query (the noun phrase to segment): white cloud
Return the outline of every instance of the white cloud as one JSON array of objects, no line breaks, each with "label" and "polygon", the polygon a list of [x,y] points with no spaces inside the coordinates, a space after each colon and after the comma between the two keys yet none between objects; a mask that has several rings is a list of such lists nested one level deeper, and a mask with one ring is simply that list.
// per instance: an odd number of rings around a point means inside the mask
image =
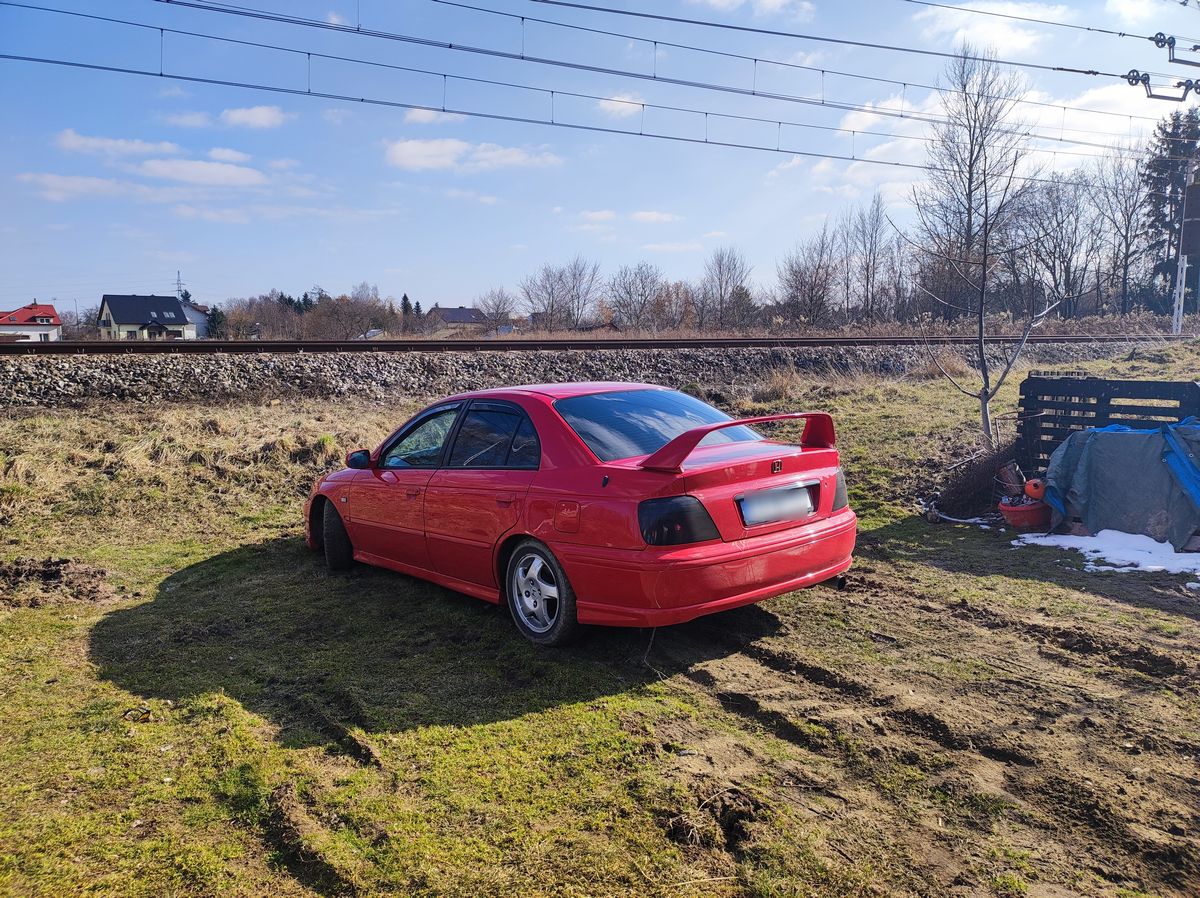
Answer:
[{"label": "white cloud", "polygon": [[672,253],[695,252],[703,248],[699,242],[667,242],[663,243],[655,243],[645,244],[641,247],[643,251],[661,253]]},{"label": "white cloud", "polygon": [[249,223],[249,216],[243,209],[227,208],[198,207],[191,205],[181,204],[172,208],[172,212],[179,217],[190,220],[200,220],[214,223],[241,224]]},{"label": "white cloud", "polygon": [[149,142],[138,139],[122,139],[84,136],[71,129],[67,129],[58,134],[55,142],[58,147],[66,151],[111,156],[134,155],[172,154],[181,152],[181,148],[176,144],[168,142]]},{"label": "white cloud", "polygon": [[21,182],[32,184],[38,187],[43,198],[53,202],[63,202],[74,198],[94,196],[113,196],[122,193],[124,188],[121,182],[112,179],[84,176],[73,176],[44,173],[24,173],[16,176]]},{"label": "white cloud", "polygon": [[220,115],[221,123],[231,127],[244,127],[254,129],[267,129],[279,127],[295,116],[290,113],[286,113],[278,106],[261,105],[252,107],[224,109]]},{"label": "white cloud", "polygon": [[545,150],[531,150],[488,143],[473,144],[459,139],[442,138],[438,139],[407,139],[388,142],[385,158],[388,164],[410,171],[446,170],[469,173],[516,167],[544,167],[561,164],[561,158]]},{"label": "white cloud", "polygon": [[161,98],[181,98],[189,96],[187,91],[177,85],[170,85],[159,90],[158,95]]},{"label": "white cloud", "polygon": [[494,205],[500,200],[495,196],[482,194],[475,191],[455,188],[445,190],[445,194],[448,198],[472,200],[481,204],[488,205]]},{"label": "white cloud", "polygon": [[342,124],[349,116],[349,111],[341,108],[327,108],[322,111],[322,118],[331,124],[338,125]]},{"label": "white cloud", "polygon": [[208,155],[210,159],[221,162],[236,163],[244,163],[251,159],[250,155],[233,149],[221,147],[215,147],[209,150]]},{"label": "white cloud", "polygon": [[716,239],[726,237],[727,233],[720,230],[713,230],[701,235],[702,239]]},{"label": "white cloud", "polygon": [[630,215],[631,220],[642,223],[665,223],[683,220],[681,216],[671,213],[649,210],[636,211]]},{"label": "white cloud", "polygon": [[406,112],[404,119],[405,124],[422,124],[445,123],[463,121],[465,116],[453,113],[447,113],[435,110],[425,109],[411,109]]},{"label": "white cloud", "polygon": [[329,24],[343,26],[347,24],[347,20],[340,15],[335,11],[330,11],[326,16],[325,21]]},{"label": "white cloud", "polygon": [[167,123],[177,127],[192,128],[203,128],[211,126],[213,123],[212,117],[206,112],[198,112],[194,111],[166,115],[165,120]]},{"label": "white cloud", "polygon": [[735,12],[746,6],[750,7],[756,16],[785,16],[798,21],[808,21],[813,18],[816,8],[812,0],[688,0],[694,4],[703,5],[722,12]]},{"label": "white cloud", "polygon": [[580,218],[586,221],[593,222],[613,221],[617,216],[614,210],[604,210],[584,211],[580,213]]},{"label": "white cloud", "polygon": [[965,43],[988,48],[1003,56],[1025,54],[1038,49],[1051,35],[1033,25],[1021,24],[991,16],[982,16],[968,11],[975,10],[1071,22],[1073,18],[1071,9],[1065,5],[1007,0],[978,0],[974,2],[960,4],[958,9],[924,8],[913,17],[914,21],[924,24],[923,35],[927,40],[958,46]]},{"label": "white cloud", "polygon": [[267,178],[257,169],[220,162],[210,162],[194,160],[146,160],[139,167],[139,172],[145,176],[204,186],[233,187],[255,186],[264,183]]},{"label": "white cloud", "polygon": [[268,161],[268,167],[274,170],[291,170],[301,166],[298,160],[290,158],[279,158]]},{"label": "white cloud", "polygon": [[801,167],[805,161],[804,157],[793,155],[788,159],[778,164],[768,173],[767,178],[772,179],[777,178],[784,173],[793,169]]},{"label": "white cloud", "polygon": [[599,110],[610,116],[618,118],[625,118],[639,115],[643,109],[641,96],[626,92],[617,94],[609,98],[597,101],[597,106]]},{"label": "white cloud", "polygon": [[1161,7],[1150,0],[1106,0],[1105,11],[1114,16],[1124,24],[1141,24],[1155,18],[1155,14],[1161,12]]}]

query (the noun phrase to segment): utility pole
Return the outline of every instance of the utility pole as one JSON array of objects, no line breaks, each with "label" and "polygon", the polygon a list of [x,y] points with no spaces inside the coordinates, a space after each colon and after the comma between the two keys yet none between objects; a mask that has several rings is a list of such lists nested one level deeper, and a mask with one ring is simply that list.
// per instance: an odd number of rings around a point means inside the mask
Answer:
[{"label": "utility pole", "polygon": [[[1182,330],[1187,274],[1189,266],[1188,257],[1200,251],[1200,201],[1200,196],[1191,196],[1196,190],[1195,178],[1196,164],[1194,160],[1189,162],[1186,176],[1181,213],[1181,230],[1177,266],[1172,323],[1172,334],[1177,335],[1181,334]],[[1197,219],[1188,219],[1189,199],[1193,200],[1192,204],[1193,215],[1197,215]]]},{"label": "utility pole", "polygon": [[176,290],[177,298],[182,301],[184,285],[181,279],[181,273],[177,269]]}]

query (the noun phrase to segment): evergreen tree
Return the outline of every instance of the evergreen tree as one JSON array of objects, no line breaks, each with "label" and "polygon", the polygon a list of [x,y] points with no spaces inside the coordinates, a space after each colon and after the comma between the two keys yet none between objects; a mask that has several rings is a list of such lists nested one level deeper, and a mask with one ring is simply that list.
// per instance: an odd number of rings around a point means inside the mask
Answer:
[{"label": "evergreen tree", "polygon": [[224,312],[219,307],[213,306],[207,314],[207,334],[209,338],[216,339],[222,339],[227,338],[226,329],[226,317]]},{"label": "evergreen tree", "polygon": [[422,317],[424,313],[423,313],[421,305],[419,301],[414,304],[413,311],[413,316],[418,319]]},{"label": "evergreen tree", "polygon": [[1149,156],[1144,169],[1145,184],[1149,192],[1147,215],[1150,257],[1154,260],[1153,275],[1165,288],[1168,296],[1174,292],[1184,192],[1188,168],[1200,142],[1200,111],[1193,107],[1184,112],[1173,111],[1158,124],[1148,147]]},{"label": "evergreen tree", "polygon": [[413,304],[406,293],[402,295],[401,306],[401,312],[404,318],[410,317],[413,313]]}]

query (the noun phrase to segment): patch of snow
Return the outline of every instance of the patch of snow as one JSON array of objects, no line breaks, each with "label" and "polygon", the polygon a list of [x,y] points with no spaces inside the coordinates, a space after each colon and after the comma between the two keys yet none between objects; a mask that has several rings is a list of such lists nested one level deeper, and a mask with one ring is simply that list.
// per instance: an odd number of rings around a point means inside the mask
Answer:
[{"label": "patch of snow", "polygon": [[[1059,535],[1025,534],[1012,541],[1013,546],[1031,545],[1071,549],[1081,552],[1087,560],[1085,571],[1124,571],[1139,570],[1151,572],[1186,573],[1200,574],[1200,553],[1177,553],[1169,543],[1160,543],[1145,535],[1129,534],[1114,530],[1104,530],[1091,537]],[[1189,584],[1189,588],[1200,588],[1200,583]]]},{"label": "patch of snow", "polygon": [[1193,590],[1200,589],[1200,582],[1196,581],[1190,581],[1185,583],[1185,587]]}]

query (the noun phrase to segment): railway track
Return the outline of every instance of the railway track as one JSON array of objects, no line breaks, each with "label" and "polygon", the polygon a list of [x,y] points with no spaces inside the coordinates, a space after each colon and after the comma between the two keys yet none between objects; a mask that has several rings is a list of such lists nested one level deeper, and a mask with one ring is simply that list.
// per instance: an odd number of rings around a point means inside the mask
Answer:
[{"label": "railway track", "polygon": [[[586,338],[505,340],[501,339],[297,341],[287,340],[259,341],[230,341],[218,340],[0,342],[0,356],[37,355],[271,353],[340,353],[524,351],[578,350],[781,348],[811,348],[934,345],[974,345],[977,338],[965,336],[922,337],[918,336],[859,337],[779,337],[757,338],[643,339],[602,339]],[[1030,344],[1073,344],[1192,340],[1195,335],[1138,334],[1134,335],[1036,335],[1029,338]],[[1020,341],[1020,336],[997,336],[986,339],[990,345],[1010,345]]]}]

